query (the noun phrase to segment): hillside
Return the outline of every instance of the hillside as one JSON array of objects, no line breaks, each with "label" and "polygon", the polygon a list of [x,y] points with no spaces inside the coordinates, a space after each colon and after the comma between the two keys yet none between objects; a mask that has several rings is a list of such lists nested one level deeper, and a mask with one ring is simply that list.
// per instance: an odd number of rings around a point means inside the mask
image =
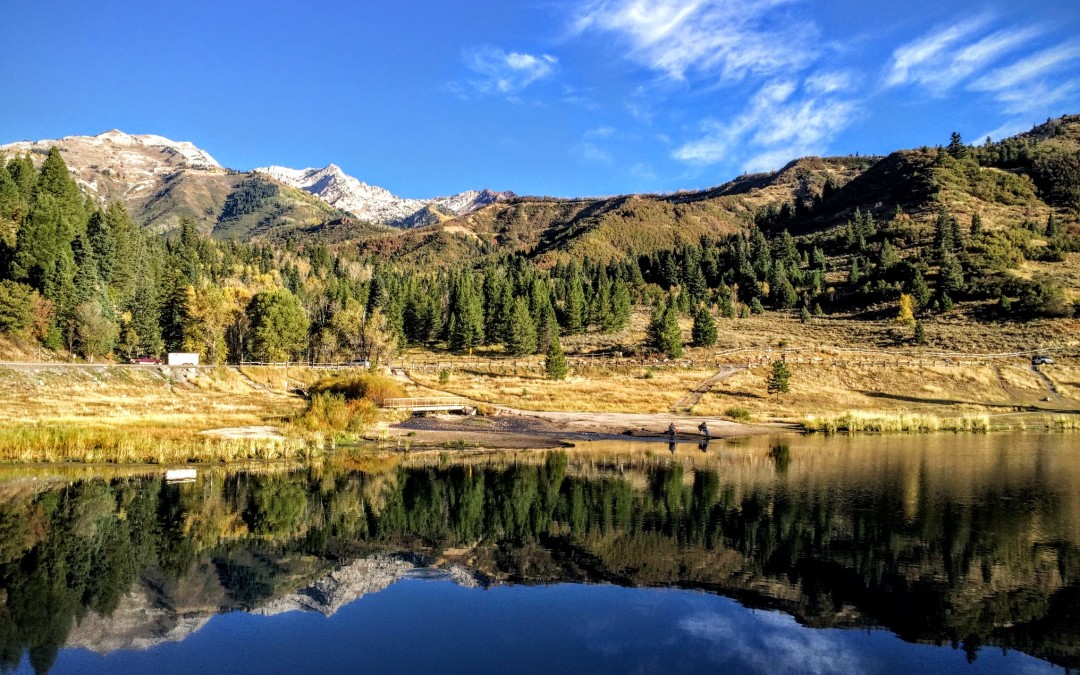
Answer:
[{"label": "hillside", "polygon": [[[337,210],[313,192],[285,185],[264,173],[238,174],[211,165],[212,158],[182,145],[161,146],[159,137],[78,139],[6,161],[0,176],[0,331],[87,357],[196,350],[209,362],[379,359],[410,346],[466,352],[480,347],[516,356],[543,353],[557,340],[590,335],[591,349],[679,356],[684,346],[713,347],[721,334],[744,330],[753,314],[810,322],[842,319],[889,325],[888,346],[918,347],[946,339],[958,348],[986,351],[992,339],[967,327],[1048,319],[1049,333],[1074,331],[1073,317],[1080,314],[1080,226],[1073,194],[1080,183],[1080,117],[1065,117],[1003,142],[969,147],[956,136],[948,146],[898,151],[885,157],[801,158],[772,173],[743,176],[705,191],[583,199],[519,197],[478,192],[424,205],[403,229],[372,223]],[[67,167],[64,153],[85,164],[90,150],[112,157],[141,185],[160,185],[153,194],[101,204],[119,185],[86,178],[123,173],[103,165]],[[643,329],[627,343],[621,333],[634,323]],[[180,225],[178,237],[155,236],[175,222]],[[165,156],[163,167],[146,157]],[[717,321],[735,320],[718,332]]]}]

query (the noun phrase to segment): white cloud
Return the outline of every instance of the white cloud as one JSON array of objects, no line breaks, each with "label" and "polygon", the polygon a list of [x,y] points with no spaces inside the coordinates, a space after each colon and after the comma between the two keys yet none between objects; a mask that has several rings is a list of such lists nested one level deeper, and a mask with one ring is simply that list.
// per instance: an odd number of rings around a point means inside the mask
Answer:
[{"label": "white cloud", "polygon": [[806,78],[804,85],[808,91],[819,94],[828,94],[837,92],[850,90],[854,85],[855,77],[852,73],[839,71],[824,71],[812,75]]},{"label": "white cloud", "polygon": [[774,169],[799,156],[819,154],[827,150],[828,143],[851,122],[858,109],[857,104],[850,100],[829,94],[821,95],[821,82],[804,82],[801,87],[793,80],[774,80],[761,88],[740,115],[726,123],[710,121],[703,124],[705,133],[701,138],[683,145],[674,152],[674,158],[693,164],[710,164],[726,161],[738,161],[747,172]]},{"label": "white cloud", "polygon": [[911,82],[918,82],[928,72],[939,70],[944,63],[949,61],[954,52],[954,45],[985,27],[989,20],[984,16],[962,23],[936,29],[917,39],[899,47],[895,50],[885,78],[885,86],[895,86]]},{"label": "white cloud", "polygon": [[776,612],[753,613],[736,626],[731,620],[717,613],[702,612],[685,618],[679,622],[679,627],[689,635],[706,643],[709,655],[717,662],[731,668],[733,659],[746,665],[742,670],[773,674],[800,674],[827,675],[874,671],[874,664],[868,663],[842,642],[827,632],[803,627],[790,617]]},{"label": "white cloud", "polygon": [[[548,77],[554,73],[558,62],[556,57],[546,54],[536,55],[514,52],[507,52],[498,48],[484,47],[466,51],[463,56],[466,67],[476,76],[467,80],[469,87],[476,93],[487,95],[493,94],[511,97],[535,82]],[[451,83],[451,89],[461,93],[463,89],[459,83]]]},{"label": "white cloud", "polygon": [[738,81],[749,75],[771,76],[786,70],[802,68],[816,57],[817,50],[812,45],[819,32],[813,21],[793,17],[781,9],[797,4],[797,0],[636,0],[600,0],[589,5],[577,16],[574,27],[577,32],[596,31],[616,34],[628,44],[631,58],[676,80],[683,80],[690,71],[719,75],[723,80]]},{"label": "white cloud", "polygon": [[1003,92],[1035,82],[1059,69],[1063,65],[1080,57],[1080,48],[1067,45],[1060,45],[1034,54],[1009,65],[990,72],[972,83],[971,88],[978,91]]},{"label": "white cloud", "polygon": [[613,164],[613,160],[609,152],[590,141],[586,141],[574,147],[574,153],[581,159],[586,162],[607,165]]}]

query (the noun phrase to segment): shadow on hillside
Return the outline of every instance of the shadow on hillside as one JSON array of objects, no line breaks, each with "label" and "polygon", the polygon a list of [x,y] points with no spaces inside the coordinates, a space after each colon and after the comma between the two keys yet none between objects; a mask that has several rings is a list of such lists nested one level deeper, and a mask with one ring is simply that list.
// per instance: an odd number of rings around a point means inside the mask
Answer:
[{"label": "shadow on hillside", "polygon": [[899,395],[873,391],[862,390],[858,392],[870,397],[922,404],[954,406],[959,405],[977,405],[989,408],[1009,411],[1040,412],[1059,414],[1080,414],[1080,409],[1074,408],[1063,408],[1030,404],[1023,404],[996,402],[966,401],[953,399],[938,399]]}]

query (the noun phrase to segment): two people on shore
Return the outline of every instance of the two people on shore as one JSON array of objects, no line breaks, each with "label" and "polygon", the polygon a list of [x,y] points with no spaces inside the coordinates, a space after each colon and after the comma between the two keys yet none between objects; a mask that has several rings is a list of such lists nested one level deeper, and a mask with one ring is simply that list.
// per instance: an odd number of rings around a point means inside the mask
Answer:
[{"label": "two people on shore", "polygon": [[[697,428],[700,433],[708,440],[710,437],[710,433],[706,422],[702,421]],[[673,421],[671,422],[667,430],[668,435],[673,438],[679,433]]]}]

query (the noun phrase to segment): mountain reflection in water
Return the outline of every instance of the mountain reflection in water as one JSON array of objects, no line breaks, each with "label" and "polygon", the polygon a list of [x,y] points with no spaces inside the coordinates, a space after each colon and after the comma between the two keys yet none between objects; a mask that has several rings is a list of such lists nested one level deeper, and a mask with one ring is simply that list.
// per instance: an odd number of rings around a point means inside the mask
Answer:
[{"label": "mountain reflection in water", "polygon": [[[528,606],[532,585],[566,582],[694,589],[735,599],[744,607],[779,610],[795,620],[765,612],[743,620],[774,631],[776,622],[820,628],[885,628],[905,641],[961,648],[969,661],[984,659],[984,645],[1013,650],[1065,667],[1080,668],[1080,460],[1070,436],[1004,436],[848,439],[799,438],[679,447],[673,455],[658,446],[603,444],[567,453],[527,453],[498,457],[420,457],[376,471],[344,462],[289,473],[203,471],[194,484],[172,485],[156,478],[83,479],[61,484],[16,478],[0,484],[0,668],[50,671],[62,649],[79,647],[99,653],[152,649],[189,638],[217,615],[234,610],[270,617],[300,610],[332,616],[400,580],[437,579],[457,588],[518,586],[514,602]],[[702,609],[670,621],[684,635],[735,641],[733,619]],[[583,586],[571,592],[600,613],[633,601],[607,587]],[[493,618],[514,625],[512,609]]]}]

